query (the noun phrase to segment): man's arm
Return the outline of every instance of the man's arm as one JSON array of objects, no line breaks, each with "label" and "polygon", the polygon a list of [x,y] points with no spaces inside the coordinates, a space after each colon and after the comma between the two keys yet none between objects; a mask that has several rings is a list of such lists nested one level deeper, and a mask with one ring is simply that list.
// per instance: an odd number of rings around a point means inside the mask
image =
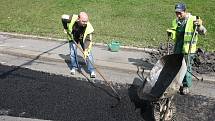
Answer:
[{"label": "man's arm", "polygon": [[64,30],[68,30],[68,28],[67,24],[71,22],[71,19],[70,15],[63,14],[61,18],[64,29]]},{"label": "man's arm", "polygon": [[89,54],[92,49],[92,33],[87,35],[85,40],[84,43],[84,48],[83,46],[84,54],[84,58],[86,58]]},{"label": "man's arm", "polygon": [[90,48],[91,48],[92,38],[92,33],[87,35],[85,40],[84,43],[84,49],[87,50]]},{"label": "man's arm", "polygon": [[203,23],[202,18],[201,20],[198,16],[197,19],[194,21],[194,25],[197,26],[197,30],[198,34],[203,35],[205,35],[207,31],[205,27],[204,28]]}]

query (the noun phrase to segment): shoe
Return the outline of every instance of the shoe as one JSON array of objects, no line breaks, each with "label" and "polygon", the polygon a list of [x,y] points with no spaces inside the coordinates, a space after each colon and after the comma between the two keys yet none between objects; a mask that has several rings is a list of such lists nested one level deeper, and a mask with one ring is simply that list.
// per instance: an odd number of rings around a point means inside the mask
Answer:
[{"label": "shoe", "polygon": [[189,88],[187,87],[180,87],[179,91],[180,89],[180,94],[183,95],[189,94]]},{"label": "shoe", "polygon": [[90,75],[91,78],[95,78],[96,76],[95,72],[93,70]]},{"label": "shoe", "polygon": [[74,68],[70,70],[70,73],[73,75],[75,75],[76,69]]}]

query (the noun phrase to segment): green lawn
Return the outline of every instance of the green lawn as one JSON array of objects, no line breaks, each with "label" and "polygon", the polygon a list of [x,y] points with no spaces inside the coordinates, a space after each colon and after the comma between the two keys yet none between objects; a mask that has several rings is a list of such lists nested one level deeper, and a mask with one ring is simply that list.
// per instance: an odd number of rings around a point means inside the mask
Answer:
[{"label": "green lawn", "polygon": [[[171,22],[175,17],[174,6],[177,0],[107,0],[0,0],[0,31],[9,32],[14,32],[18,33],[35,35],[52,37],[57,38],[63,38],[67,37],[64,35],[61,23],[61,14],[77,14],[81,11],[85,11],[89,14],[91,23],[93,24],[95,31],[94,42],[100,42],[107,43],[114,39],[121,41],[122,45],[141,47],[155,47],[162,42],[166,42],[167,38],[166,33],[166,29],[171,26]],[[215,34],[215,16],[214,14],[215,8],[214,4],[215,0],[204,0],[206,1],[198,0],[184,0],[188,7],[188,11],[192,12],[192,14],[200,16],[203,20],[206,27],[208,31],[207,36],[201,37],[199,41],[199,46],[211,51],[214,51],[215,39],[214,40]]]}]

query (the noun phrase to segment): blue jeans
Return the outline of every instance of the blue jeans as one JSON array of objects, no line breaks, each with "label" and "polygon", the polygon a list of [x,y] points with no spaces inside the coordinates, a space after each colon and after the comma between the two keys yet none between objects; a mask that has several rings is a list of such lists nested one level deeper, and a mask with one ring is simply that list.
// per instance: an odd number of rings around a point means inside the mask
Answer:
[{"label": "blue jeans", "polygon": [[[73,42],[69,42],[70,54],[71,64],[70,69],[77,68],[75,69],[80,68],[79,64],[78,63],[77,51],[77,47],[75,43]],[[93,57],[92,52],[90,52],[88,57],[86,59],[87,68],[89,73],[90,73],[95,70],[94,69],[94,68],[92,64],[94,63],[94,61]]]}]

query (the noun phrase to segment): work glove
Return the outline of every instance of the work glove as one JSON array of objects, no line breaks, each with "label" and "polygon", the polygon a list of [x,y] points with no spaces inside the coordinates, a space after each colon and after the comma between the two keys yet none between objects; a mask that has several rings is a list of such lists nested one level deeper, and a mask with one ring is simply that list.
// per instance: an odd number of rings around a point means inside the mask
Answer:
[{"label": "work glove", "polygon": [[171,29],[167,29],[167,35],[169,38],[172,34],[172,30]]},{"label": "work glove", "polygon": [[165,30],[167,31],[167,36],[171,38],[172,39],[176,38],[175,37],[175,30],[169,29]]},{"label": "work glove", "polygon": [[84,59],[87,59],[88,55],[89,57],[89,53],[86,49],[83,53],[84,57]]},{"label": "work glove", "polygon": [[[92,49],[92,42],[88,41],[91,43],[87,43],[89,44],[85,46],[87,46],[84,50],[84,58],[86,59],[89,55]],[[86,40],[85,42],[87,42]]]}]

